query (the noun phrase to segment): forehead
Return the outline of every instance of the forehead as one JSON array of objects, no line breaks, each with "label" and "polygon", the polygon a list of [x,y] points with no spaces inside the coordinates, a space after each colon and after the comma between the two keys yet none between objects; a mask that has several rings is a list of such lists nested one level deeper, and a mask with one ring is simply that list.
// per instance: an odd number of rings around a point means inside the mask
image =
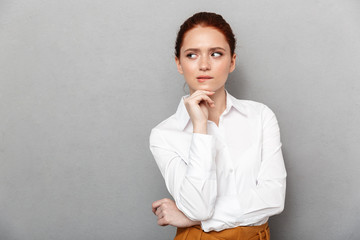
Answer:
[{"label": "forehead", "polygon": [[199,26],[190,30],[185,34],[182,46],[184,48],[192,47],[190,48],[212,47],[217,47],[230,48],[228,43],[223,33],[216,29],[217,28],[209,27],[203,27]]}]

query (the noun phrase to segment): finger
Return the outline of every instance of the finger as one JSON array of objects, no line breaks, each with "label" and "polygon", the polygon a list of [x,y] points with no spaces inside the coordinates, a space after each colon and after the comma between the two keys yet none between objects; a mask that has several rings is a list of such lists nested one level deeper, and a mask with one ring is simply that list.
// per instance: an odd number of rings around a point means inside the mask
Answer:
[{"label": "finger", "polygon": [[162,210],[161,206],[157,208],[155,214],[155,215],[159,216],[159,215],[162,211]]},{"label": "finger", "polygon": [[211,106],[215,105],[214,101],[208,96],[206,95],[201,95],[194,97],[194,102],[195,100],[196,104],[198,104],[202,101],[205,101],[206,102]]},{"label": "finger", "polygon": [[215,103],[213,100],[212,103],[209,103],[207,100],[206,103],[207,107],[211,107],[214,108],[215,107]]},{"label": "finger", "polygon": [[213,100],[211,103],[207,102],[208,106],[211,107],[215,107],[215,102]]},{"label": "finger", "polygon": [[155,207],[155,209],[161,205],[162,203],[168,201],[166,200],[168,199],[164,198],[153,202],[152,205],[153,210]]},{"label": "finger", "polygon": [[173,201],[167,198],[163,198],[163,199],[158,200],[154,202],[153,201],[152,207],[152,211],[155,215],[156,213],[156,211],[160,206],[169,202],[171,201]]},{"label": "finger", "polygon": [[[194,101],[195,100],[198,105],[199,101],[203,101],[201,100],[199,100],[199,96],[202,99],[208,97],[209,97],[209,95],[213,94],[215,92],[202,91],[198,91],[200,92],[195,93],[191,96],[187,98],[185,98],[185,103],[188,102]],[[212,98],[208,98],[210,99]]]},{"label": "finger", "polygon": [[186,99],[189,101],[189,100],[192,101],[190,100],[195,99],[200,96],[210,96],[214,93],[210,92],[202,91],[204,92],[199,92],[196,94],[194,94]]},{"label": "finger", "polygon": [[168,224],[167,220],[165,219],[167,218],[162,218],[157,221],[158,225],[163,226],[167,226]]},{"label": "finger", "polygon": [[191,100],[196,99],[204,97],[207,98],[205,97],[210,98],[207,94],[203,93],[199,93],[201,94],[198,94],[194,96],[193,96],[190,98],[188,99]]},{"label": "finger", "polygon": [[158,220],[164,217],[165,216],[164,212],[161,212],[157,215],[158,219]]},{"label": "finger", "polygon": [[152,207],[152,211],[155,215],[157,209],[159,208],[157,207]]}]

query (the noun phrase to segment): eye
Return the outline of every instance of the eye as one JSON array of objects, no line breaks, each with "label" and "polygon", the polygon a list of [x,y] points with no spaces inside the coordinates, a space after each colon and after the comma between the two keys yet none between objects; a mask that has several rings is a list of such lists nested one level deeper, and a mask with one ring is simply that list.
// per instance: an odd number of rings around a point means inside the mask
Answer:
[{"label": "eye", "polygon": [[219,57],[223,55],[221,52],[215,52],[211,54],[213,55],[211,56],[218,57]]},{"label": "eye", "polygon": [[192,53],[190,53],[186,55],[186,57],[191,58],[195,58],[196,56],[196,54]]}]

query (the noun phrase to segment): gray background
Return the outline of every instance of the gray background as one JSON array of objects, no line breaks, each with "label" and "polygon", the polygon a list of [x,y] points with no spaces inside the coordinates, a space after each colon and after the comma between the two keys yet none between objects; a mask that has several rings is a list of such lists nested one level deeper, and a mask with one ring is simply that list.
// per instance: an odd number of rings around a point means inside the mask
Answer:
[{"label": "gray background", "polygon": [[227,88],[236,98],[255,100],[267,104],[276,114],[280,125],[284,156],[288,173],[288,185],[285,212],[271,219],[272,240],[359,239],[360,207],[359,176],[360,108],[360,26],[360,2],[353,0],[303,0],[247,1],[243,0],[221,1],[145,1],[88,1],[0,0],[0,240],[77,239],[148,239],[153,240],[172,239],[176,228],[156,226],[156,218],[151,211],[151,203],[160,198],[169,197],[159,171],[148,147],[148,139],[151,128],[175,112],[180,96],[185,95],[182,76],[177,73],[173,57],[173,46],[179,25],[196,11],[214,11],[222,14],[231,25],[238,39],[238,59],[236,71],[230,75]]}]

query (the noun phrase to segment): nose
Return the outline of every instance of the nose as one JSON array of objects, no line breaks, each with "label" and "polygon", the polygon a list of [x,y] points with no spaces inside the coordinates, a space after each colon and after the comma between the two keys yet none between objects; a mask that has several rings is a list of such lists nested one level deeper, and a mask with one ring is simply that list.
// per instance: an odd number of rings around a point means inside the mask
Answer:
[{"label": "nose", "polygon": [[208,57],[202,56],[204,57],[201,57],[199,64],[199,66],[200,70],[205,71],[210,70],[211,68],[210,63],[209,59],[210,60]]}]

